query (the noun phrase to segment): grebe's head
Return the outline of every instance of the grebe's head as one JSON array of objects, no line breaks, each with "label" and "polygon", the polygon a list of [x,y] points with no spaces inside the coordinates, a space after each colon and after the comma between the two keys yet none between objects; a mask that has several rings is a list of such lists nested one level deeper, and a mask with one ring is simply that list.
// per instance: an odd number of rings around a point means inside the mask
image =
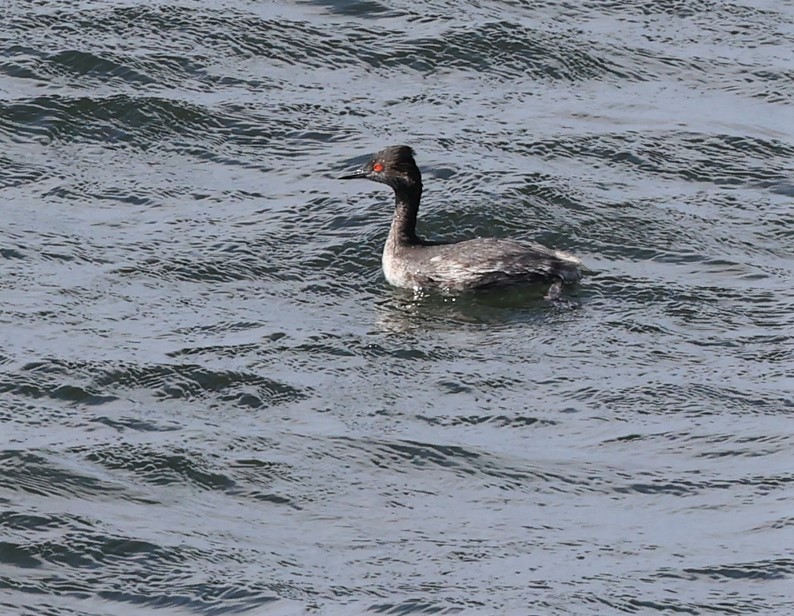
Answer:
[{"label": "grebe's head", "polygon": [[404,145],[388,146],[376,154],[365,165],[355,172],[341,176],[337,179],[367,179],[377,182],[387,184],[393,188],[421,186],[421,175],[414,159],[414,151],[408,146]]}]

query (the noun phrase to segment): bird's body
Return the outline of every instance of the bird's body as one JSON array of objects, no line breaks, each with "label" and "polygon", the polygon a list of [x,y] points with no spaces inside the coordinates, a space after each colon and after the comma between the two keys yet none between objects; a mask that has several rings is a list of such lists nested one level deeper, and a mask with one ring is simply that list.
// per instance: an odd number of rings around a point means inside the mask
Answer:
[{"label": "bird's body", "polygon": [[550,282],[556,279],[569,283],[576,282],[580,276],[578,269],[579,259],[562,252],[549,249],[539,244],[525,244],[510,240],[493,238],[477,238],[456,243],[433,245],[412,244],[406,245],[396,242],[390,235],[384,248],[382,263],[386,280],[394,286],[418,290],[434,288],[445,291],[460,291],[474,289],[485,289]]},{"label": "bird's body", "polygon": [[574,283],[580,279],[579,259],[569,254],[534,243],[521,243],[508,239],[478,238],[452,243],[429,242],[418,237],[415,228],[422,188],[421,175],[413,157],[413,151],[407,146],[392,146],[378,152],[362,169],[339,179],[365,178],[392,186],[396,196],[394,216],[384,249],[382,262],[385,279],[394,286],[416,290],[464,291],[541,283],[551,283],[558,288],[561,283]]}]

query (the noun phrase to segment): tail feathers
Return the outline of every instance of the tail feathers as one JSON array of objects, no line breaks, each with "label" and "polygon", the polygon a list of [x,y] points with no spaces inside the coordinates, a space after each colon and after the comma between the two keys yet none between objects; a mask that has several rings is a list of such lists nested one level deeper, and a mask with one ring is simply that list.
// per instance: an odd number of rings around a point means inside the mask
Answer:
[{"label": "tail feathers", "polygon": [[559,260],[557,274],[565,283],[575,283],[581,279],[581,274],[579,267],[583,264],[580,259],[564,251],[555,250],[554,255]]}]

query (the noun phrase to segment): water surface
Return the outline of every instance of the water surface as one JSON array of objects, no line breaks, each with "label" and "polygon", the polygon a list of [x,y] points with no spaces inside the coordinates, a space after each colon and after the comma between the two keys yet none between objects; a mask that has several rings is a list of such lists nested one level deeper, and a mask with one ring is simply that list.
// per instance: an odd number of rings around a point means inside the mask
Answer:
[{"label": "water surface", "polygon": [[[307,2],[35,2],[13,0],[5,6],[0,52],[0,270],[0,612],[14,615],[199,614],[784,614],[792,605],[792,320],[794,101],[794,5],[786,2]],[[413,145],[426,180],[420,230],[431,239],[494,235],[539,241],[580,255],[591,271],[569,297],[579,309],[556,309],[542,301],[543,289],[465,298],[418,297],[387,287],[379,268],[391,208],[389,191],[370,183],[334,182],[338,173],[392,142]]]}]

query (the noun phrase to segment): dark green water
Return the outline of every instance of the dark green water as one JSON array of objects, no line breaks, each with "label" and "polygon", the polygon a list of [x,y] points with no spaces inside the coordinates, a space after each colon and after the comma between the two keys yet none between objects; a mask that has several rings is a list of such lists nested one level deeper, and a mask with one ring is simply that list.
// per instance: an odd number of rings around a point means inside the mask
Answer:
[{"label": "dark green water", "polygon": [[[794,6],[789,2],[212,2],[8,1],[0,9],[0,597],[2,615],[431,614],[603,615],[608,614],[786,614],[792,609],[794,291],[794,165]],[[579,254],[591,270],[572,295],[580,309],[557,310],[541,301],[542,290],[463,298],[414,297],[386,286],[379,267],[391,209],[389,193],[372,184],[335,182],[335,175],[392,142],[413,145],[426,182],[420,229],[432,238],[496,235],[539,241]]]}]

